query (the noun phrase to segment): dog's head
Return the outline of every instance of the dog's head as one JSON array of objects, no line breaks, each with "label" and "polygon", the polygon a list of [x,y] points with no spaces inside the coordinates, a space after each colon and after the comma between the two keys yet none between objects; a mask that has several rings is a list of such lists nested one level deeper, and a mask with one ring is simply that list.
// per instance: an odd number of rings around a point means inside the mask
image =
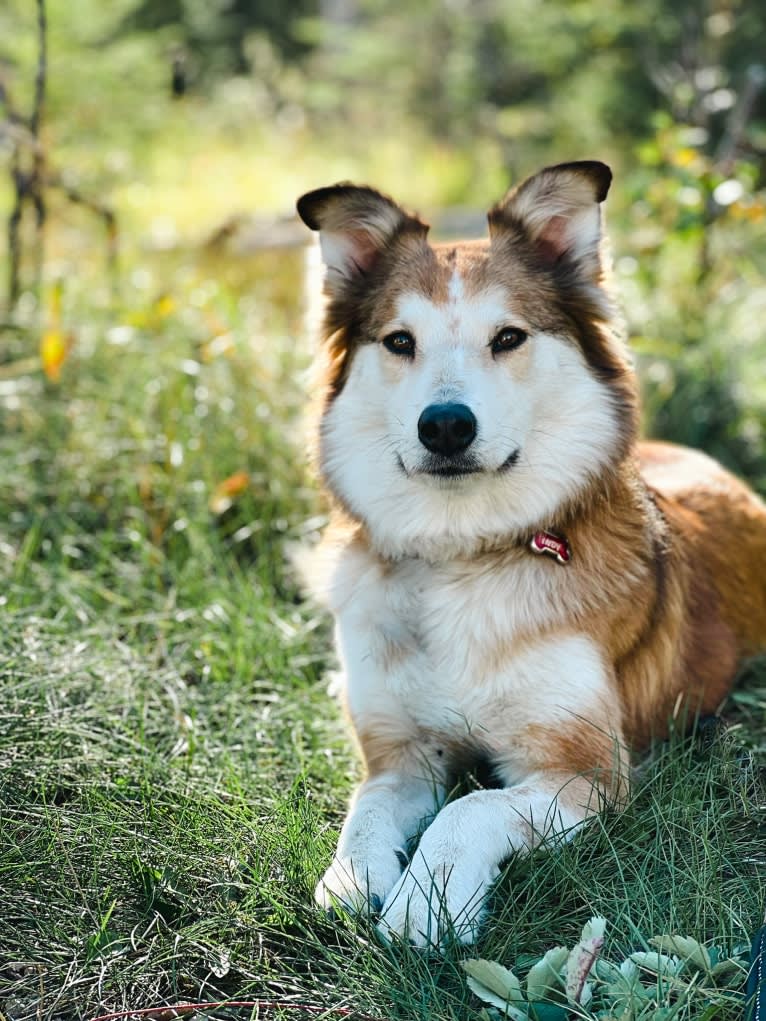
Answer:
[{"label": "dog's head", "polygon": [[547,168],[515,188],[489,212],[489,240],[429,245],[428,226],[373,189],[344,184],[312,191],[298,200],[298,213],[309,227],[318,231],[325,270],[326,306],[322,340],[326,365],[318,457],[324,482],[350,515],[365,524],[374,546],[388,556],[468,552],[501,537],[522,536],[537,527],[550,527],[624,458],[636,431],[636,383],[619,334],[605,275],[600,209],[612,177],[602,162],[578,162]]}]

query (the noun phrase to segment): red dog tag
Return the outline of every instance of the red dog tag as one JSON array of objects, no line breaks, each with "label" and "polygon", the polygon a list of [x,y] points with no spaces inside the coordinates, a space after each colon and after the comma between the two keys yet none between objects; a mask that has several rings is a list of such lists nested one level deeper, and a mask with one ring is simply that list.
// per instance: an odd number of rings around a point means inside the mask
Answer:
[{"label": "red dog tag", "polygon": [[571,552],[568,544],[566,540],[550,532],[544,531],[538,531],[533,537],[530,542],[530,547],[532,551],[538,554],[547,554],[553,556],[561,564],[567,564],[571,559]]}]

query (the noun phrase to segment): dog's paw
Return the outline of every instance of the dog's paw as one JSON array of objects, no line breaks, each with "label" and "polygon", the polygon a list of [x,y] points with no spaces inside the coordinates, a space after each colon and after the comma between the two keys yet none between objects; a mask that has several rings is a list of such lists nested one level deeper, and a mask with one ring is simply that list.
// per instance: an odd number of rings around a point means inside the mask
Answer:
[{"label": "dog's paw", "polygon": [[417,947],[441,949],[452,940],[466,945],[475,942],[484,912],[484,901],[492,879],[473,868],[448,862],[430,859],[433,865],[419,852],[415,860],[402,875],[386,899],[377,929],[387,941],[402,939]]},{"label": "dog's paw", "polygon": [[379,914],[387,895],[399,878],[408,861],[403,849],[391,848],[365,858],[359,857],[336,857],[317,885],[314,896],[316,903],[330,913],[339,906],[355,914],[363,913]]}]

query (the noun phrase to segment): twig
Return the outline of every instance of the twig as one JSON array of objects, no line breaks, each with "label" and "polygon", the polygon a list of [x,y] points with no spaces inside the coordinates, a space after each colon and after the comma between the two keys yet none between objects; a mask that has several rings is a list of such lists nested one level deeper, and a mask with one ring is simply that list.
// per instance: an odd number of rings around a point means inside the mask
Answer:
[{"label": "twig", "polygon": [[106,230],[107,244],[107,258],[111,277],[116,278],[118,250],[118,240],[117,219],[113,209],[105,204],[86,195],[75,186],[69,183],[59,173],[51,172],[45,176],[45,183],[48,187],[59,189],[71,203],[81,205],[103,219]]},{"label": "twig", "polygon": [[31,205],[35,219],[35,285],[39,287],[42,277],[44,249],[44,232],[47,216],[46,192],[51,188],[60,190],[70,202],[87,208],[103,220],[106,230],[108,267],[113,289],[116,289],[118,244],[117,218],[113,210],[105,204],[86,195],[77,187],[67,182],[61,174],[47,169],[47,153],[41,137],[45,108],[48,71],[48,24],[45,0],[36,0],[38,50],[32,111],[29,117],[22,116],[15,107],[6,83],[0,75],[0,105],[5,108],[5,121],[0,124],[0,140],[10,140],[11,150],[10,171],[14,192],[14,200],[7,224],[9,261],[8,278],[8,303],[10,311],[14,308],[21,291],[22,242],[21,231],[25,209]]},{"label": "twig", "polygon": [[[40,364],[40,358],[36,356],[34,357],[26,358],[7,363],[0,364],[0,380],[13,379],[39,370]],[[0,323],[0,329],[4,328],[6,324]],[[2,1021],[2,1017],[0,1015],[0,1021]]]},{"label": "twig", "polygon": [[33,111],[30,120],[30,130],[34,137],[38,139],[44,109],[45,95],[47,80],[47,19],[45,5],[45,0],[37,0],[38,36],[38,61],[35,80],[35,87]]},{"label": "twig", "polygon": [[[735,161],[741,150],[747,127],[753,113],[758,95],[766,83],[766,69],[760,65],[750,65],[745,72],[745,82],[736,104],[728,116],[725,129],[713,159],[713,165],[725,178],[733,172]],[[699,257],[699,281],[702,282],[708,275],[711,269],[712,262],[710,254],[710,227],[721,214],[722,208],[710,194],[707,199]]]},{"label": "twig", "polygon": [[0,104],[5,108],[7,118],[11,123],[16,119],[7,92],[7,87],[0,71]]},{"label": "twig", "polygon": [[[37,0],[38,57],[35,78],[35,87],[32,113],[28,120],[19,115],[13,105],[4,82],[0,82],[0,98],[7,111],[7,119],[13,130],[11,136],[16,138],[11,161],[11,176],[14,187],[14,201],[8,222],[8,246],[10,259],[8,284],[9,304],[13,309],[20,292],[21,245],[20,233],[25,204],[30,202],[35,212],[36,234],[36,284],[40,283],[43,254],[43,236],[46,214],[43,178],[44,172],[45,153],[40,141],[40,132],[43,118],[47,77],[47,18],[44,0]],[[31,162],[28,168],[24,166],[23,151],[27,147],[31,152]],[[27,135],[31,136],[31,144],[27,146],[20,143]]]},{"label": "twig", "polygon": [[714,162],[725,176],[730,174],[737,154],[741,147],[746,129],[750,120],[759,93],[766,83],[766,68],[760,65],[752,65],[747,68],[744,87],[735,106],[727,120],[726,127],[715,155]]},{"label": "twig", "polygon": [[33,136],[21,117],[9,114],[5,122],[0,123],[0,141],[7,139],[13,148],[28,148],[32,153],[42,149],[41,143]]},{"label": "twig", "polygon": [[[35,213],[36,234],[35,263],[35,284],[38,289],[41,283],[44,254],[44,230],[47,213],[44,188],[44,171],[45,155],[43,147],[39,146],[34,150],[29,193]],[[34,103],[30,123],[30,130],[34,139],[39,142],[44,109],[47,79],[47,19],[45,5],[45,0],[37,0],[38,38],[38,60],[35,81]]]},{"label": "twig", "polygon": [[8,221],[9,278],[8,283],[9,306],[12,310],[19,296],[20,270],[20,240],[19,236],[25,192],[24,176],[21,167],[21,159],[20,150],[17,146],[13,152],[10,172],[14,187],[14,203]]}]

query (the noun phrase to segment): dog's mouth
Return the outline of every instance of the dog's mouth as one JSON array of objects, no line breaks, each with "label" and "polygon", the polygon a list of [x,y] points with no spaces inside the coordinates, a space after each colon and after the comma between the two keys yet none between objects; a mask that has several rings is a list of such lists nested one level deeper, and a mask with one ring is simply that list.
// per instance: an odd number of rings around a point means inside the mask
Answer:
[{"label": "dog's mouth", "polygon": [[429,455],[426,459],[413,469],[408,469],[400,454],[396,455],[398,467],[407,477],[422,476],[443,480],[458,480],[473,475],[500,475],[510,470],[518,461],[520,454],[520,449],[516,449],[495,469],[488,469],[479,462],[475,457],[467,456],[447,458],[436,455]]}]

